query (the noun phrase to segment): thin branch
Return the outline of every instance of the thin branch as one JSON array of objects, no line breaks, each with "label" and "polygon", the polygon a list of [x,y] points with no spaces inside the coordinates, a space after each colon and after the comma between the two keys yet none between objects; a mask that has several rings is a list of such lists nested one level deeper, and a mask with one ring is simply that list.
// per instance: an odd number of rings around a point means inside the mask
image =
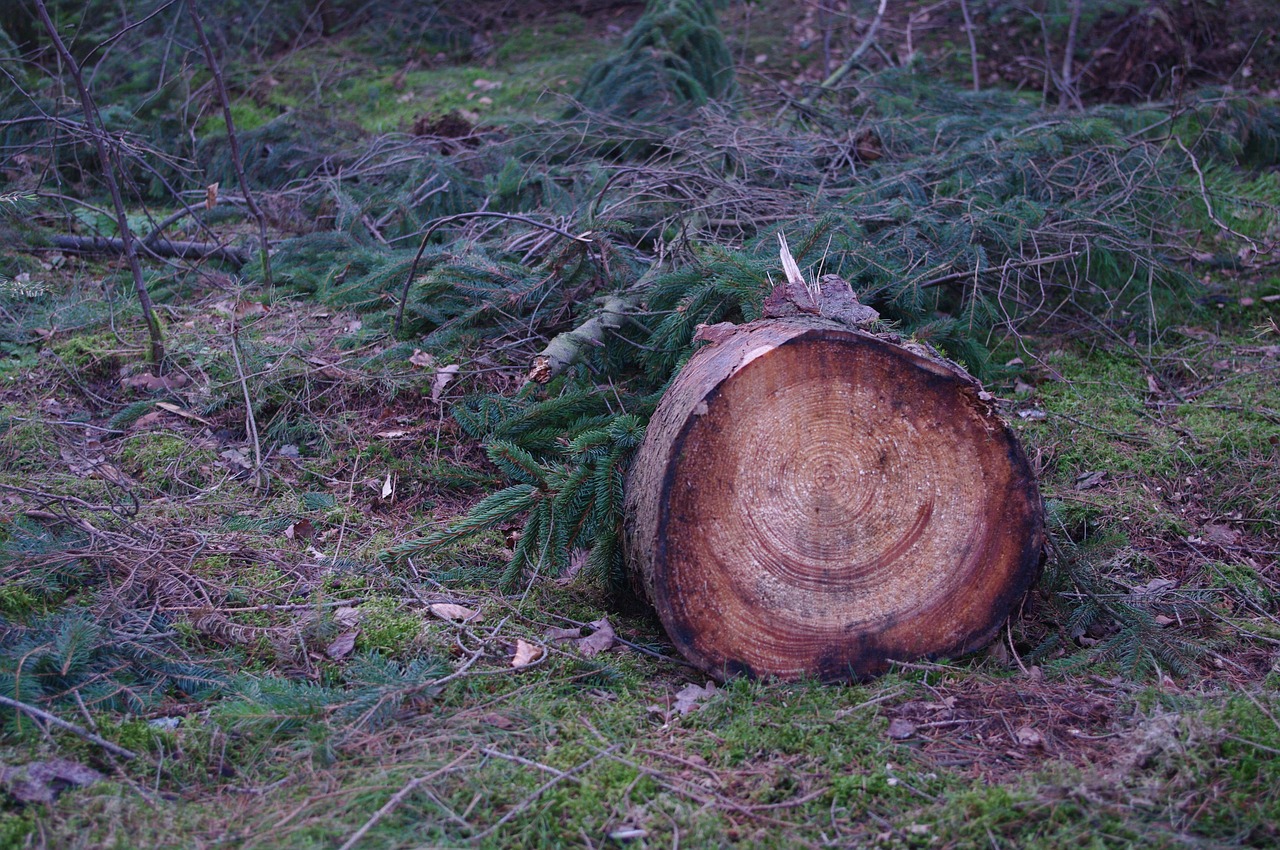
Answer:
[{"label": "thin branch", "polygon": [[105,131],[99,112],[86,86],[81,68],[66,46],[49,14],[44,0],[35,0],[36,9],[47,32],[72,76],[80,95],[86,126],[93,139],[102,167],[104,179],[111,195],[124,254],[128,261],[140,307],[148,327],[151,344],[152,371],[157,375],[161,374],[165,357],[162,331],[145,284],[133,234],[128,223],[127,212],[115,171],[119,168],[118,158],[104,141]]},{"label": "thin branch", "polygon": [[227,89],[220,68],[193,2],[187,0],[187,9],[214,80],[221,105],[228,134],[232,163],[247,205],[258,223],[262,247],[264,283],[269,287],[273,285],[270,257],[270,246],[265,215],[255,201],[251,188],[244,172],[240,149]]},{"label": "thin branch", "polygon": [[845,62],[824,80],[817,89],[800,101],[800,105],[806,107],[812,106],[818,94],[825,92],[841,81],[853,68],[872,45],[877,34],[887,7],[887,0],[880,0],[878,9],[874,18],[862,41]]},{"label": "thin branch", "polygon": [[116,756],[128,760],[137,759],[137,754],[118,745],[76,724],[69,722],[41,709],[23,702],[6,697],[0,695],[0,705],[4,705],[74,734],[81,738],[97,745]]},{"label": "thin branch", "polygon": [[420,785],[451,771],[474,752],[472,748],[445,766],[427,774],[413,778],[398,791],[355,832],[340,846],[337,850],[350,850],[384,817],[392,811],[411,793]]},{"label": "thin branch", "polygon": [[977,55],[976,42],[971,18],[966,0],[960,0],[960,4],[970,49],[971,67],[973,90],[976,92],[980,91],[980,76]]}]

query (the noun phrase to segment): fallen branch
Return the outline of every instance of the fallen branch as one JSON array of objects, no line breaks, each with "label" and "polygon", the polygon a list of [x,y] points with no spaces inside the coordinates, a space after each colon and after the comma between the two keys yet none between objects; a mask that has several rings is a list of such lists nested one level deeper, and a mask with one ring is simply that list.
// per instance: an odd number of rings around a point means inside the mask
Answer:
[{"label": "fallen branch", "polygon": [[437,219],[424,232],[418,249],[404,283],[393,327],[393,334],[399,334],[409,293],[420,262],[432,234],[441,226],[457,221],[481,217],[489,217],[517,221],[549,231],[579,242],[591,244],[590,231],[583,234],[575,235],[557,227],[520,215],[482,210],[461,213]]},{"label": "fallen branch", "polygon": [[586,346],[603,347],[607,331],[621,326],[624,316],[635,306],[636,296],[625,296],[611,295],[605,297],[600,311],[574,329],[558,334],[547,345],[534,359],[534,365],[528,377],[529,382],[545,383],[564,371],[568,366],[577,361]]},{"label": "fallen branch", "polygon": [[[141,240],[145,249],[161,257],[173,257],[185,259],[216,259],[231,263],[238,267],[244,265],[248,260],[246,253],[237,249],[209,242],[163,240]],[[81,254],[126,254],[124,240],[118,237],[57,235],[52,238],[52,246],[62,251]]]},{"label": "fallen branch", "polygon": [[862,41],[842,65],[833,72],[812,92],[800,101],[800,105],[807,107],[812,105],[818,95],[830,89],[842,80],[853,68],[872,45],[880,27],[887,5],[887,0],[880,0],[876,15]]},{"label": "fallen branch", "polygon": [[357,844],[371,828],[377,824],[383,817],[392,811],[411,793],[420,785],[451,771],[474,752],[473,748],[452,761],[447,765],[432,772],[412,779],[398,791],[354,833],[342,844],[339,850],[349,850]]},{"label": "fallen branch", "polygon": [[109,752],[126,760],[132,760],[137,758],[137,754],[125,749],[78,725],[64,720],[52,714],[23,702],[0,696],[0,705],[4,705],[27,714],[33,717],[70,732],[101,747]]}]

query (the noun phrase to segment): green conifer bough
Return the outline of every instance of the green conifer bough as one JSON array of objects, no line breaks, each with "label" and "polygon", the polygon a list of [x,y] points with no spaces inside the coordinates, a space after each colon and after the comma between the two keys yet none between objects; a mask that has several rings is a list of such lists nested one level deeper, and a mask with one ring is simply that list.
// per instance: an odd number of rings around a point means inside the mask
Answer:
[{"label": "green conifer bough", "polygon": [[642,120],[657,119],[690,106],[695,107],[729,99],[736,90],[732,56],[716,23],[715,4],[693,0],[650,0],[647,9],[629,33],[620,52],[593,67],[576,98],[589,111],[606,113],[615,117]]}]

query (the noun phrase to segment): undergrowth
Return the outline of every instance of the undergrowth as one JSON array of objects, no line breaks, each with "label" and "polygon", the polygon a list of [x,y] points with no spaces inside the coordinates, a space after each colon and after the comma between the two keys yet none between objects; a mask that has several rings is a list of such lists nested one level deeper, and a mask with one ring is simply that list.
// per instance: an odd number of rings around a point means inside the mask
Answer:
[{"label": "undergrowth", "polygon": [[[11,795],[0,808],[0,846],[331,846],[344,836],[377,845],[584,846],[613,842],[764,846],[1170,846],[1192,842],[1268,846],[1275,837],[1277,524],[1277,280],[1264,252],[1276,243],[1280,122],[1273,102],[1207,89],[1173,103],[1043,111],[1039,98],[993,89],[974,92],[905,67],[859,76],[809,108],[753,101],[715,5],[653,0],[609,58],[569,19],[581,55],[554,57],[555,88],[530,113],[521,88],[485,57],[551,58],[530,29],[489,48],[460,11],[426,4],[324,4],[354,17],[341,37],[296,3],[253,17],[237,2],[212,24],[240,109],[242,163],[270,218],[275,286],[260,287],[261,265],[147,261],[146,282],[160,308],[170,358],[162,377],[145,373],[139,313],[115,264],[48,249],[56,234],[116,235],[101,198],[100,173],[52,65],[0,59],[19,86],[0,91],[7,190],[0,197],[0,237],[27,250],[5,253],[0,296],[0,696],[64,720],[72,730],[8,703],[0,709],[0,759],[6,766],[65,756],[99,767],[106,778],[37,810]],[[662,391],[690,354],[697,325],[755,320],[774,279],[779,232],[808,272],[841,274],[893,333],[936,347],[984,379],[1028,449],[1049,507],[1051,543],[1042,580],[999,641],[984,656],[903,666],[877,683],[841,688],[739,681],[688,696],[703,680],[681,666],[651,618],[628,607],[620,537],[626,470]],[[132,224],[188,238],[249,241],[233,164],[200,63],[110,48],[122,24],[104,4],[90,3],[78,19],[76,55],[95,65],[105,122],[123,151]],[[607,313],[604,334],[546,382],[529,375],[551,340]],[[168,9],[119,35],[184,46]],[[432,89],[436,111],[407,133],[415,98]],[[595,656],[576,643],[606,629],[622,640]],[[121,760],[84,733],[125,745],[137,758]]]}]

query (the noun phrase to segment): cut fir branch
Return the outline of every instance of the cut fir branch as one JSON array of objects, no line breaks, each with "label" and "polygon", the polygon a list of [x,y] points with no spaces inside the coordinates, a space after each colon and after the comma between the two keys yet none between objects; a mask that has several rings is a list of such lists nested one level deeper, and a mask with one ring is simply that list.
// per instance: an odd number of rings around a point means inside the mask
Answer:
[{"label": "cut fir branch", "polygon": [[80,96],[86,129],[92,138],[102,165],[103,178],[111,196],[117,225],[141,310],[149,332],[151,365],[154,375],[162,374],[165,358],[163,333],[146,285],[137,251],[137,242],[130,227],[121,189],[116,175],[121,169],[117,149],[107,143],[107,135],[98,109],[86,85],[81,67],[62,39],[49,13],[44,0],[34,0],[37,12],[60,57],[65,64],[74,81]]}]

